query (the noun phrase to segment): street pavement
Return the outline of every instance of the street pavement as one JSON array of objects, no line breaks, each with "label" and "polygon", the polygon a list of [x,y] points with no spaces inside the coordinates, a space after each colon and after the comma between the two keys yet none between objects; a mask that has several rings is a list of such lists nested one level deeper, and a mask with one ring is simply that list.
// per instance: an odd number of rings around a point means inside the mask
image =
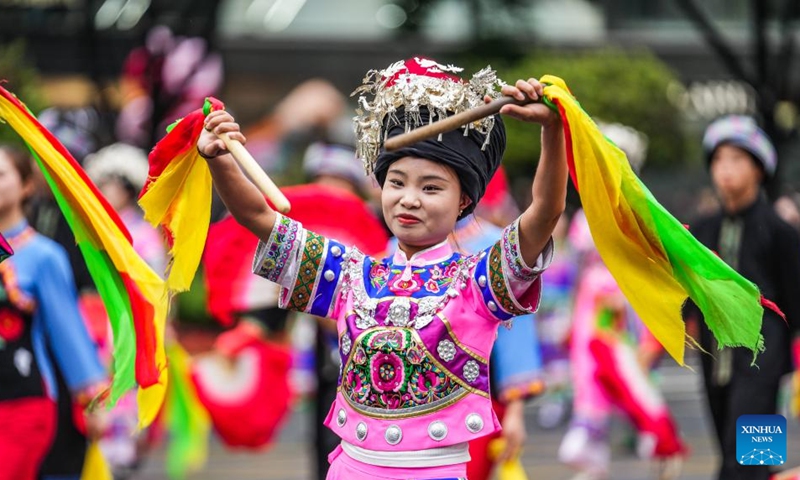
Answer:
[{"label": "street pavement", "polygon": [[[300,404],[283,430],[277,442],[264,452],[232,452],[215,442],[211,445],[207,464],[203,470],[189,476],[188,480],[311,480],[310,429],[310,411],[307,404]],[[685,438],[691,447],[691,454],[684,464],[680,479],[685,480],[713,480],[718,458],[710,433],[711,424],[705,413],[705,404],[700,387],[701,375],[696,355],[690,351],[688,361],[695,371],[680,367],[669,360],[659,369],[660,385]],[[575,474],[557,461],[557,450],[566,428],[564,424],[544,430],[536,421],[539,405],[529,405],[527,419],[528,437],[522,461],[530,480],[568,480]],[[626,423],[621,419],[614,421],[612,429],[613,456],[611,478],[615,480],[648,480],[656,478],[656,465],[652,462],[639,460],[629,446]],[[164,449],[160,448],[149,456],[146,463],[133,480],[165,480],[163,456]],[[788,451],[787,468],[800,467],[800,423],[795,419],[788,419]]]}]

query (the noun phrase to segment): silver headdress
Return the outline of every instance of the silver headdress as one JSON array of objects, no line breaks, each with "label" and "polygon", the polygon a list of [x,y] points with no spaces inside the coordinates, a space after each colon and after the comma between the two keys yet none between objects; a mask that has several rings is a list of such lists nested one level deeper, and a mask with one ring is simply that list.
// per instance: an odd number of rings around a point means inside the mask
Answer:
[{"label": "silver headdress", "polygon": [[[354,119],[357,143],[357,157],[362,160],[367,175],[373,173],[376,161],[386,137],[387,126],[404,124],[406,132],[423,125],[419,109],[426,106],[430,114],[430,122],[483,105],[485,96],[499,97],[498,87],[502,87],[505,83],[498,79],[495,71],[487,67],[474,74],[470,81],[466,82],[455,75],[464,69],[451,65],[443,65],[427,58],[415,57],[408,60],[395,62],[384,70],[369,70],[363,80],[363,84],[350,95],[359,95],[357,113]],[[494,116],[489,116],[465,126],[465,135],[470,129],[477,130],[488,138],[495,122]],[[403,110],[403,120],[396,117],[399,110]],[[375,96],[371,101],[367,98]]]}]

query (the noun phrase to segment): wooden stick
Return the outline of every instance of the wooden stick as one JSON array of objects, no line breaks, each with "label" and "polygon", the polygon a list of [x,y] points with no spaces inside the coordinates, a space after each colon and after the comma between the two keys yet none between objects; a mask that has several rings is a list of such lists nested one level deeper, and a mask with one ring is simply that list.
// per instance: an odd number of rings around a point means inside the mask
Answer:
[{"label": "wooden stick", "polygon": [[384,147],[386,151],[394,151],[435,136],[453,130],[491,115],[497,114],[503,106],[513,104],[522,106],[534,102],[529,99],[522,101],[517,100],[512,97],[504,96],[483,105],[440,120],[428,125],[417,128],[406,133],[395,136],[386,140]]},{"label": "wooden stick", "polygon": [[227,149],[250,179],[253,184],[272,202],[276,210],[282,213],[288,213],[291,207],[289,201],[275,184],[258,164],[252,156],[238,140],[231,139],[226,132],[218,136],[224,143]]}]

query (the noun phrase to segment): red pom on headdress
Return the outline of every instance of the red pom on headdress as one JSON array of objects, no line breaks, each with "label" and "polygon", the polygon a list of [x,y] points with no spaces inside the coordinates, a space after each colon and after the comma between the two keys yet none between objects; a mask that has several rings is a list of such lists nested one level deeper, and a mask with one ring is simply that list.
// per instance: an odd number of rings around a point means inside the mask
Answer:
[{"label": "red pom on headdress", "polygon": [[386,84],[387,88],[393,86],[401,75],[405,76],[410,74],[442,79],[448,79],[455,82],[464,83],[461,78],[448,72],[459,72],[463,69],[450,65],[443,65],[431,59],[423,57],[413,57],[406,60],[403,64],[404,68],[396,70],[391,76]]}]

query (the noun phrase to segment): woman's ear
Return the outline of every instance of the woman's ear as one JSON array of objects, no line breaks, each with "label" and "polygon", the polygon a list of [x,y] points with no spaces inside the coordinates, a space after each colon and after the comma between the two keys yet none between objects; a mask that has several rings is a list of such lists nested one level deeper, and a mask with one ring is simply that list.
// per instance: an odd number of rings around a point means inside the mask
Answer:
[{"label": "woman's ear", "polygon": [[467,195],[464,193],[462,193],[459,205],[459,210],[462,211],[468,207],[473,203],[471,198]]},{"label": "woman's ear", "polygon": [[23,202],[30,200],[36,192],[36,184],[33,178],[31,178],[24,182],[23,186],[22,193]]}]

